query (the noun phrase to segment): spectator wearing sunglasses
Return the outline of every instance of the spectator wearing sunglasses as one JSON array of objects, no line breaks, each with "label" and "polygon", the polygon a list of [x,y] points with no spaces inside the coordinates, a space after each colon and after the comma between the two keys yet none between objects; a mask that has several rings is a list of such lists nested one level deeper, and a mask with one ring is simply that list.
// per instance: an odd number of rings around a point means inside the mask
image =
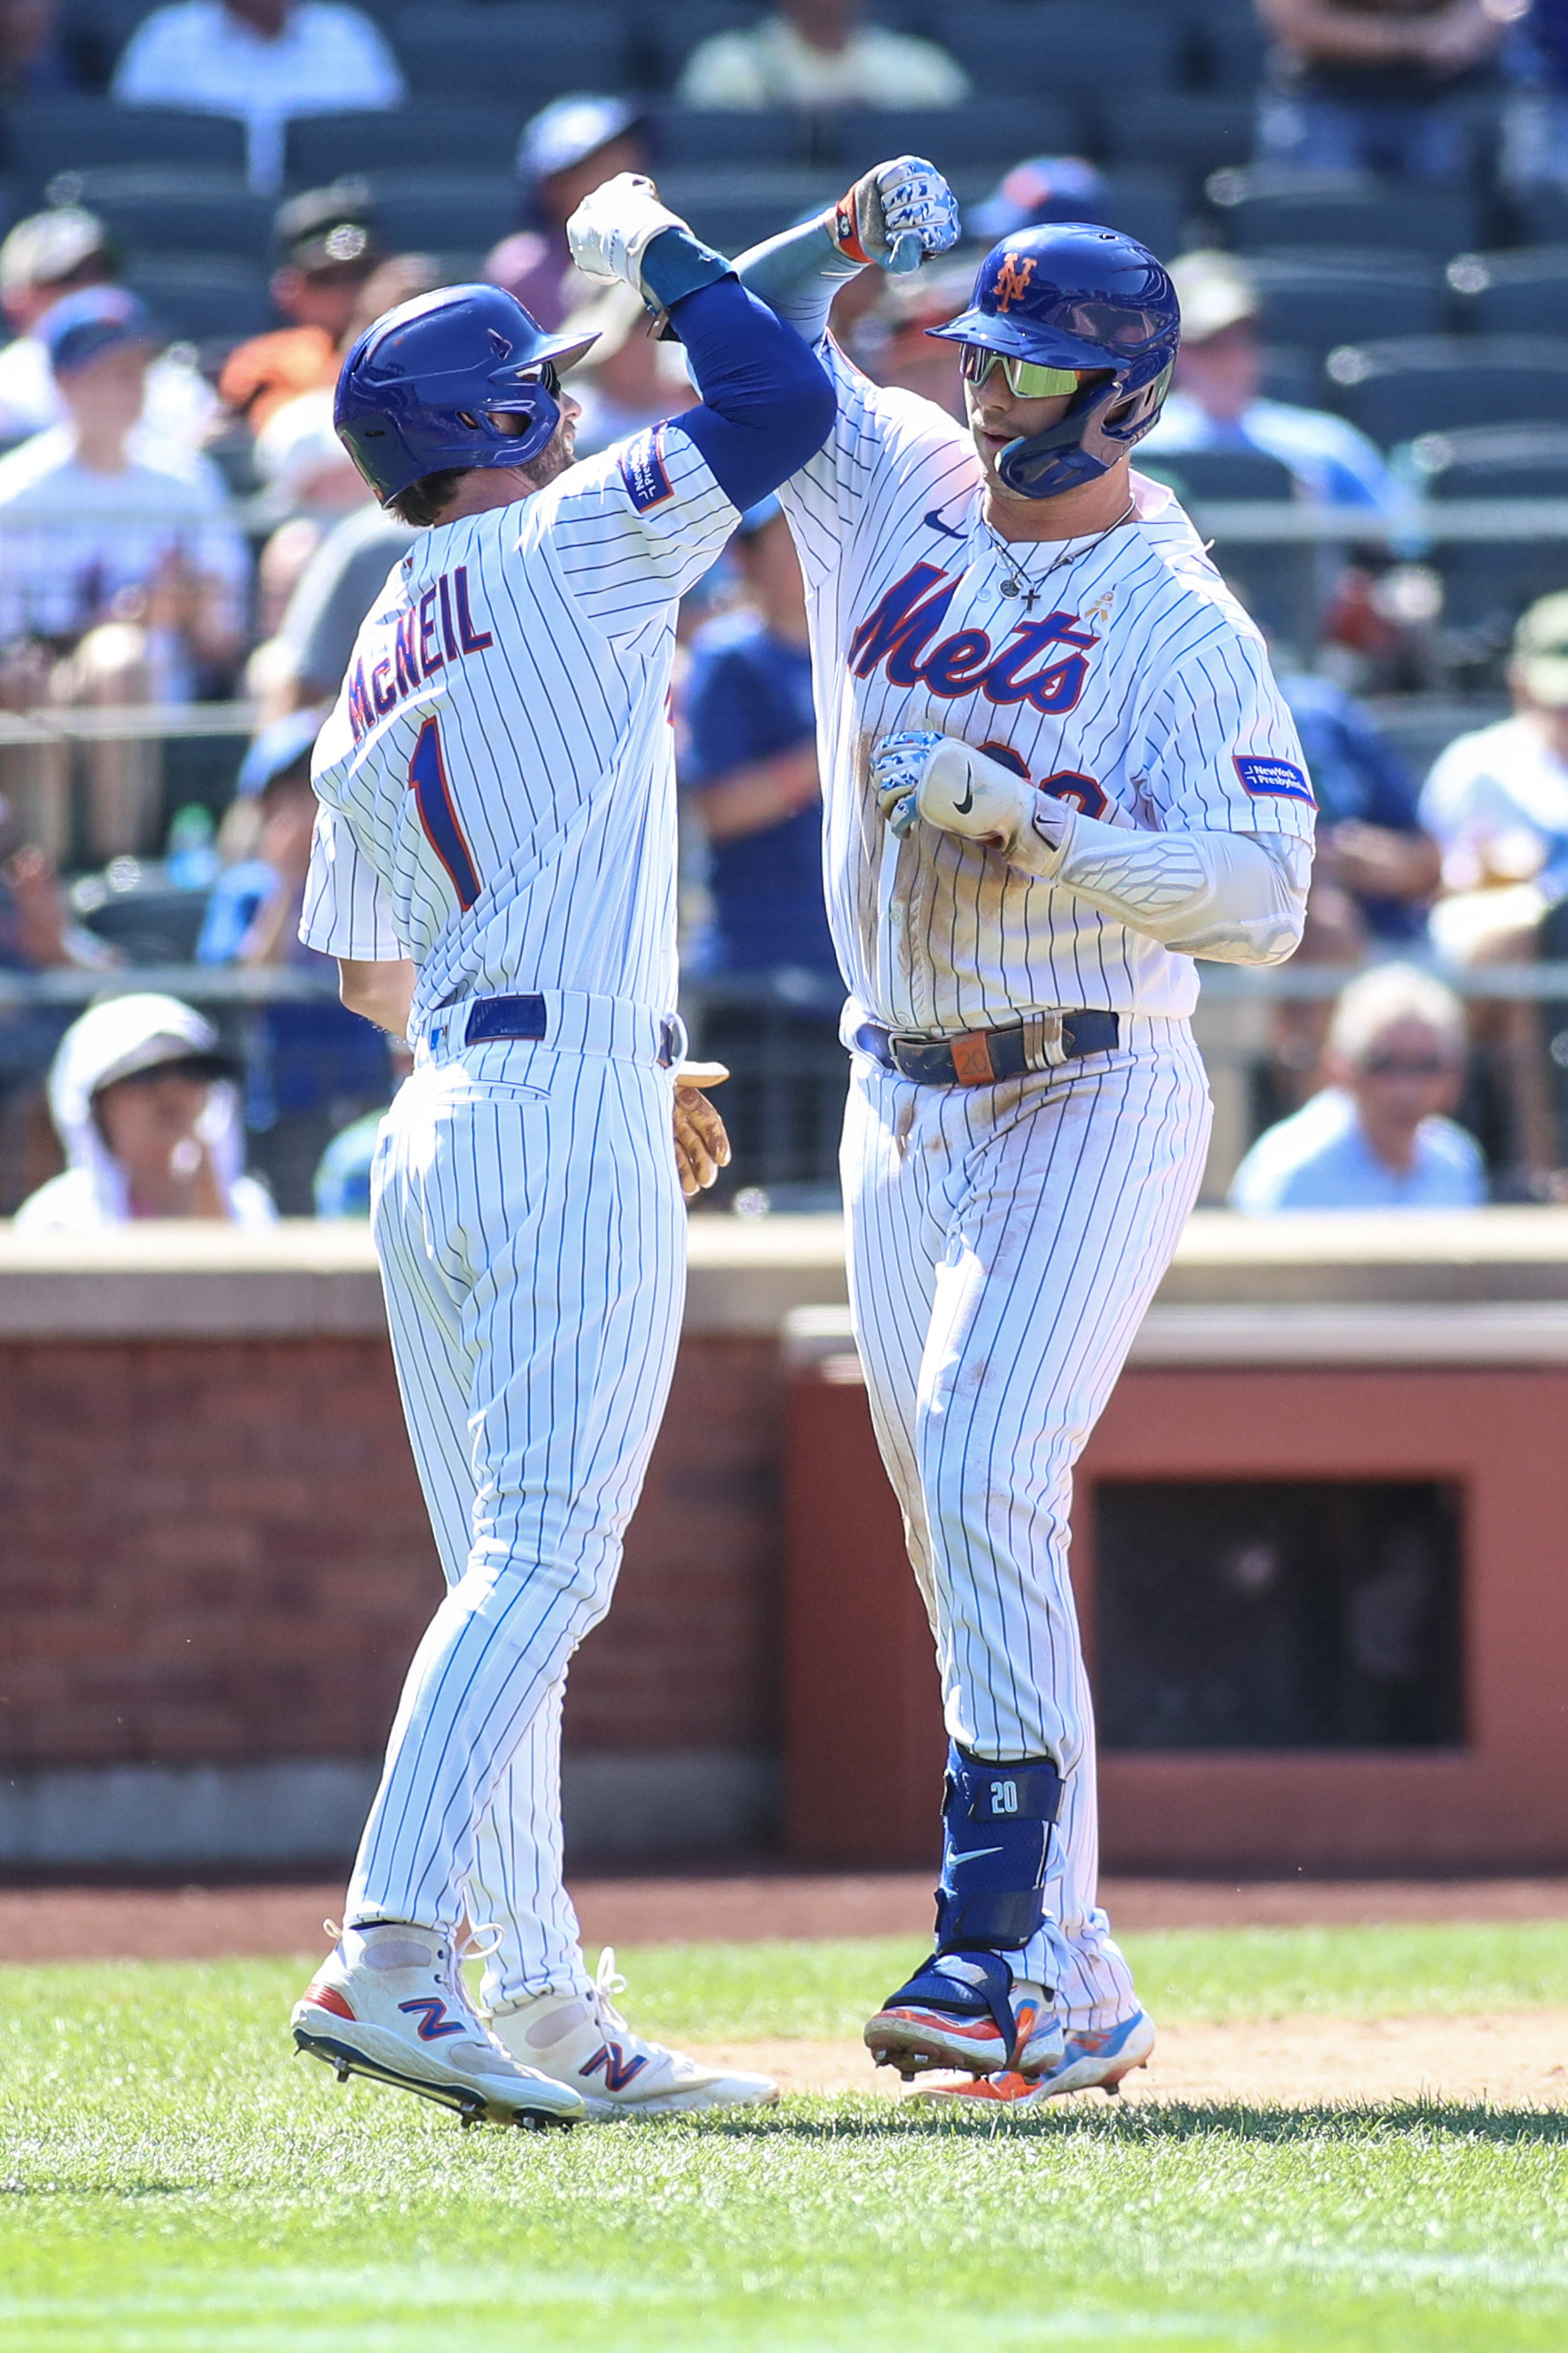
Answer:
[{"label": "spectator wearing sunglasses", "polygon": [[1317,1209],[1454,1208],[1478,1206],[1487,1198],[1484,1165],[1478,1143],[1452,1116],[1463,1089],[1467,1060],[1466,1019],[1459,1000],[1436,978],[1411,966],[1394,964],[1374,967],[1351,982],[1337,1000],[1324,1056],[1326,1086],[1299,1111],[1263,1134],[1245,1157],[1231,1185],[1230,1205],[1250,1214]]}]

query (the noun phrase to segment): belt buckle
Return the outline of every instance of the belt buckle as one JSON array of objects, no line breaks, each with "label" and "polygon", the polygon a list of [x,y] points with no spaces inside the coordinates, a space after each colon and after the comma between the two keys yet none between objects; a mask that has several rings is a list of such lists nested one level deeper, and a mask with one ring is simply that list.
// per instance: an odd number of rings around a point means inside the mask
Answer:
[{"label": "belt buckle", "polygon": [[1029,1070],[1051,1069],[1063,1065],[1068,1059],[1064,1036],[1065,1018],[1061,1012],[1036,1012],[1025,1017],[1023,1022],[1025,1061]]}]

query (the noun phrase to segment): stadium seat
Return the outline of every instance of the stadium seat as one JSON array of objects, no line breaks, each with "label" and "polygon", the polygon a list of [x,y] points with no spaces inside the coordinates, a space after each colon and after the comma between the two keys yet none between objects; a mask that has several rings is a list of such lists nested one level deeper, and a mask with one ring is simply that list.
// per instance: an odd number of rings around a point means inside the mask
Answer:
[{"label": "stadium seat", "polygon": [[241,175],[246,169],[246,135],[242,124],[224,117],[158,108],[121,108],[102,98],[37,100],[9,111],[4,128],[4,159],[25,206],[37,203],[48,181],[61,171],[136,164],[166,164],[174,157],[185,168],[226,170]]},{"label": "stadium seat", "polygon": [[1434,335],[1442,332],[1446,323],[1444,280],[1437,262],[1420,257],[1352,251],[1348,253],[1278,254],[1257,257],[1250,265],[1263,299],[1263,333],[1268,343],[1300,346],[1321,355],[1342,343],[1372,337]]},{"label": "stadium seat", "polygon": [[1431,255],[1444,259],[1479,242],[1480,207],[1467,189],[1385,184],[1362,174],[1288,172],[1267,170],[1216,173],[1208,183],[1208,195],[1218,212],[1227,243],[1248,253],[1301,248],[1372,248]]},{"label": "stadium seat", "polygon": [[489,5],[453,5],[400,13],[389,28],[410,87],[425,99],[451,101],[469,98],[516,102],[529,114],[558,96],[582,90],[619,90],[631,81],[631,67],[624,23],[617,10],[595,5],[516,5],[495,0]]},{"label": "stadium seat", "polygon": [[132,254],[123,270],[124,281],[146,302],[159,324],[174,337],[201,343],[232,343],[277,323],[268,294],[266,271],[258,265],[208,254]]},{"label": "stadium seat", "polygon": [[1460,255],[1447,267],[1447,283],[1452,291],[1455,322],[1462,331],[1490,333],[1568,334],[1568,244]]},{"label": "stadium seat", "polygon": [[1568,189],[1541,187],[1516,199],[1510,207],[1521,246],[1544,246],[1568,243]]},{"label": "stadium seat", "polygon": [[1386,449],[1429,433],[1446,433],[1479,425],[1559,422],[1568,410],[1568,338],[1500,335],[1388,339],[1342,346],[1331,354],[1326,372],[1331,404]]},{"label": "stadium seat", "polygon": [[735,255],[833,201],[842,191],[838,174],[804,169],[773,168],[765,171],[695,169],[661,174],[659,187],[666,203],[688,220],[697,235],[725,254]]},{"label": "stadium seat", "polygon": [[[1245,541],[1227,542],[1221,535],[1212,552],[1215,563],[1246,607],[1272,638],[1304,657],[1314,645],[1326,582],[1326,569],[1317,546],[1304,543],[1262,543]],[[1199,528],[1207,533],[1202,509],[1213,502],[1294,503],[1295,480],[1280,461],[1252,450],[1171,452],[1144,450],[1134,458],[1138,470],[1167,483],[1184,504],[1198,509]]]},{"label": "stadium seat", "polygon": [[288,184],[298,190],[325,185],[344,174],[405,170],[503,171],[513,167],[525,110],[516,105],[419,104],[391,111],[354,111],[296,119],[287,126],[285,164]]},{"label": "stadium seat", "polygon": [[[1436,501],[1458,500],[1568,500],[1568,424],[1489,426],[1421,437],[1410,455],[1426,496]],[[1481,630],[1501,644],[1519,616],[1536,597],[1568,586],[1568,563],[1561,539],[1502,539],[1435,543],[1431,556],[1445,583],[1445,622],[1455,628]]]},{"label": "stadium seat", "polygon": [[483,254],[517,226],[520,198],[519,183],[511,174],[466,174],[413,173],[372,174],[369,181],[375,226],[388,251]]},{"label": "stadium seat", "polygon": [[1186,27],[1192,68],[1205,89],[1245,99],[1252,107],[1264,72],[1268,45],[1252,0],[1181,0],[1175,10]]},{"label": "stadium seat", "polygon": [[1184,207],[1174,181],[1158,171],[1127,171],[1107,173],[1100,197],[1089,210],[1092,218],[1134,237],[1167,262],[1183,248]]},{"label": "stadium seat", "polygon": [[666,168],[804,164],[809,158],[809,120],[787,110],[750,111],[693,109],[669,104],[649,117],[657,163]]},{"label": "stadium seat", "polygon": [[981,97],[952,109],[884,110],[855,108],[818,119],[816,153],[853,175],[889,157],[907,153],[927,158],[948,176],[991,189],[1012,164],[1034,155],[1083,153],[1086,144],[1083,121],[1075,110],[1031,99]]},{"label": "stadium seat", "polygon": [[1094,0],[980,0],[943,17],[942,38],[947,48],[968,71],[978,91],[1005,87],[1009,93],[1094,105],[1115,89],[1155,90],[1181,85],[1184,38],[1180,22],[1173,13],[1140,7],[1094,5]]},{"label": "stadium seat", "polygon": [[270,258],[273,203],[251,193],[239,174],[169,166],[130,165],[62,173],[50,182],[47,194],[51,205],[81,204],[99,216],[122,248],[228,254],[265,261]]},{"label": "stadium seat", "polygon": [[1112,100],[1101,112],[1105,153],[1112,165],[1157,166],[1179,175],[1195,197],[1210,174],[1222,168],[1242,168],[1252,150],[1256,109],[1251,99],[1209,92],[1137,93]]},{"label": "stadium seat", "polygon": [[632,62],[642,77],[657,89],[674,89],[693,49],[714,34],[742,28],[755,23],[763,11],[740,0],[672,0],[672,4],[641,13],[634,37],[637,47]]}]

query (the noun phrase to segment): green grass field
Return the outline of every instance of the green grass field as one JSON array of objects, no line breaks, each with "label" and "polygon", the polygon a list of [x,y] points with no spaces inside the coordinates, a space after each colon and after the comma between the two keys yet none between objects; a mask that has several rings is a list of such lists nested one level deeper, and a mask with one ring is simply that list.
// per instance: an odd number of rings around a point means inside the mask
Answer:
[{"label": "green grass field", "polygon": [[[302,1979],[297,1963],[0,1968],[5,2034],[0,2088],[0,2344],[7,2353],[745,2353],[832,2348],[849,2353],[988,2353],[988,2348],[1303,2348],[1303,2353],[1498,2353],[1568,2347],[1568,2113],[1439,2107],[1127,2107],[1091,2095],[1036,2119],[943,2118],[869,2097],[794,2101],[753,2118],[684,2120],[545,2137],[460,2129],[453,2118],[372,2085],[340,2092],[324,2068],[290,2060],[283,2022]],[[1150,2008],[1169,2021],[1568,2008],[1568,1923],[1509,1926],[1170,1935],[1129,1940]],[[916,1951],[897,1942],[668,1948],[622,1954],[633,2019],[688,2039],[850,2036]]]}]

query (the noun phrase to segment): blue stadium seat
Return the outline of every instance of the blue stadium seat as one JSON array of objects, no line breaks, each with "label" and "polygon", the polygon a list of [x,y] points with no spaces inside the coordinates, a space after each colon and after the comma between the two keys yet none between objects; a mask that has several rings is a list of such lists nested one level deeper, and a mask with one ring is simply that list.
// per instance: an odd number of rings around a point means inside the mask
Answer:
[{"label": "blue stadium seat", "polygon": [[1489,335],[1387,339],[1342,346],[1330,355],[1325,376],[1331,404],[1386,449],[1429,433],[1447,433],[1480,425],[1558,423],[1568,411],[1568,337]]},{"label": "blue stadium seat", "polygon": [[635,37],[639,42],[636,64],[655,88],[674,89],[693,49],[714,34],[746,27],[765,12],[741,0],[670,0],[672,4],[646,11]]},{"label": "blue stadium seat", "polygon": [[227,254],[260,261],[270,259],[273,203],[250,192],[240,174],[167,166],[129,165],[62,173],[50,182],[47,192],[50,204],[82,204],[101,218],[118,243],[128,249]]},{"label": "blue stadium seat", "polygon": [[99,97],[37,100],[10,110],[3,125],[4,162],[15,179],[24,206],[37,203],[48,181],[62,171],[133,164],[166,164],[174,157],[185,167],[244,173],[246,165],[246,134],[241,123],[223,117],[160,108],[123,108]]},{"label": "blue stadium seat", "polygon": [[1008,93],[1093,106],[1115,90],[1175,89],[1183,74],[1183,27],[1172,12],[1134,6],[1100,5],[1091,0],[980,0],[952,12],[943,22],[943,44],[970,74],[977,91],[1005,89]]},{"label": "blue stadium seat", "polygon": [[666,201],[689,222],[698,236],[723,252],[733,256],[833,201],[842,191],[838,174],[809,169],[780,167],[756,171],[731,169],[670,171],[660,175],[659,187]]},{"label": "blue stadium seat", "polygon": [[1568,244],[1459,255],[1447,269],[1455,322],[1462,331],[1495,333],[1568,333]]},{"label": "blue stadium seat", "polygon": [[1227,93],[1140,92],[1110,100],[1101,111],[1102,136],[1107,158],[1113,165],[1154,166],[1178,174],[1194,197],[1210,174],[1224,168],[1243,168],[1252,152],[1256,114],[1254,100]]},{"label": "blue stadium seat", "polygon": [[810,126],[806,119],[793,111],[698,110],[668,103],[650,117],[657,164],[670,168],[804,164],[808,158]]},{"label": "blue stadium seat", "polygon": [[1447,323],[1443,277],[1437,262],[1424,257],[1352,251],[1340,254],[1331,252],[1279,254],[1254,258],[1250,265],[1263,300],[1263,334],[1268,343],[1305,347],[1321,355],[1338,345],[1370,337],[1439,335]]},{"label": "blue stadium seat", "polygon": [[[1436,501],[1500,499],[1568,500],[1568,424],[1492,426],[1422,437],[1411,453],[1426,495]],[[1568,586],[1568,573],[1561,541],[1501,539],[1436,543],[1432,558],[1445,583],[1444,621],[1452,628],[1482,631],[1500,644],[1505,642],[1518,616],[1537,597]]]},{"label": "blue stadium seat", "polygon": [[1268,45],[1252,0],[1182,0],[1177,9],[1185,25],[1194,72],[1204,88],[1254,100],[1265,67]]},{"label": "blue stadium seat", "polygon": [[1380,183],[1369,174],[1279,171],[1273,168],[1216,174],[1209,183],[1208,195],[1218,210],[1226,240],[1239,250],[1252,253],[1297,248],[1379,248],[1433,255],[1444,259],[1479,242],[1480,207],[1467,189]]},{"label": "blue stadium seat", "polygon": [[285,167],[289,185],[297,190],[327,185],[342,174],[400,170],[503,171],[513,167],[525,111],[519,106],[423,103],[391,111],[355,111],[301,118],[290,121],[286,133]]},{"label": "blue stadium seat", "polygon": [[413,172],[374,174],[369,178],[374,219],[387,251],[483,254],[518,225],[520,193],[516,177],[509,174],[467,174]]},{"label": "blue stadium seat", "polygon": [[515,5],[494,0],[490,5],[453,5],[401,13],[389,28],[411,90],[433,100],[486,100],[517,103],[529,114],[558,96],[583,90],[618,90],[628,84],[632,72],[624,22],[617,10],[595,5]]},{"label": "blue stadium seat", "polygon": [[205,254],[132,254],[123,271],[125,281],[148,305],[157,322],[174,337],[202,343],[232,343],[278,323],[268,291],[267,272],[258,264]]},{"label": "blue stadium seat", "polygon": [[1090,216],[1106,227],[1116,228],[1139,240],[1166,262],[1173,259],[1182,249],[1184,208],[1176,184],[1169,175],[1154,170],[1108,172],[1099,199],[1091,208]]},{"label": "blue stadium seat", "polygon": [[1013,164],[1034,155],[1083,153],[1086,131],[1080,112],[1069,107],[1028,98],[984,96],[950,109],[890,110],[850,109],[818,120],[817,153],[831,157],[848,174],[858,174],[888,157],[908,153],[926,157],[948,176],[980,180],[988,190]]}]

